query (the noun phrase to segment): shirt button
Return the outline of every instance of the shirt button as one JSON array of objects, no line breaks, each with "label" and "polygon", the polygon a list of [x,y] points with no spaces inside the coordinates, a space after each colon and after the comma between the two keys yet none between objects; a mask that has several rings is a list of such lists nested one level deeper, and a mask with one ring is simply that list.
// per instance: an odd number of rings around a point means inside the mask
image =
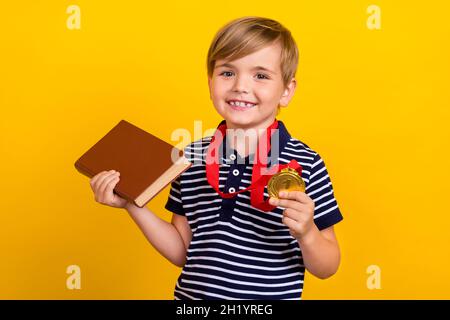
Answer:
[{"label": "shirt button", "polygon": [[236,188],[230,187],[228,191],[230,192],[228,193],[233,193],[237,190],[234,189]]},{"label": "shirt button", "polygon": [[233,154],[231,154],[230,157],[231,160],[235,160],[236,158],[237,157]]},{"label": "shirt button", "polygon": [[239,170],[235,169],[234,169],[232,173],[233,173],[234,176],[238,176],[239,174]]}]

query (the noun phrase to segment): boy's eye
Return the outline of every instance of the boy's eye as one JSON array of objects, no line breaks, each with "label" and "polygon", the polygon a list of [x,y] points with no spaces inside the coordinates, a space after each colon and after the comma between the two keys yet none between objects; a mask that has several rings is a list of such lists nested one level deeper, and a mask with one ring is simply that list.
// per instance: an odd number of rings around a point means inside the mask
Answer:
[{"label": "boy's eye", "polygon": [[229,71],[225,71],[220,74],[221,75],[225,75],[226,77],[231,76],[232,72]]},{"label": "boy's eye", "polygon": [[[257,75],[258,79],[270,79],[265,75],[263,74],[259,74]],[[260,76],[262,77],[259,77]]]},{"label": "boy's eye", "polygon": [[[233,74],[233,72],[229,71],[225,71],[219,74],[219,75],[227,77],[231,77]],[[260,73],[258,74],[257,75],[257,79],[261,80],[268,79],[270,78],[264,74]]]}]

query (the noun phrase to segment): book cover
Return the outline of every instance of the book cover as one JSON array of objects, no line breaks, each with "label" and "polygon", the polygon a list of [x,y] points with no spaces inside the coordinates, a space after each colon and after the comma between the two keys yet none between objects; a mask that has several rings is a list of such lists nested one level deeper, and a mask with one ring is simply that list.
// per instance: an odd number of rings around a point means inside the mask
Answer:
[{"label": "book cover", "polygon": [[120,172],[120,179],[114,189],[115,193],[140,207],[144,206],[173,180],[192,165],[184,156],[182,151],[174,147],[170,144],[126,121],[122,120],[79,158],[74,165],[79,172],[91,178],[102,171],[115,170]]}]

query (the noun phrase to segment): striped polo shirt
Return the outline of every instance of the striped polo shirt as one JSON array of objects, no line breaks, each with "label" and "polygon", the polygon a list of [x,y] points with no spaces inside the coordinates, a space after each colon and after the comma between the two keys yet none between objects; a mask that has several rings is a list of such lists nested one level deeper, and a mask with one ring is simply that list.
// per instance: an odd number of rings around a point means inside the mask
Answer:
[{"label": "striped polo shirt", "polygon": [[[305,269],[298,241],[290,235],[289,228],[281,222],[284,208],[278,207],[268,213],[251,206],[249,190],[241,193],[230,199],[223,199],[207,181],[205,167],[207,149],[213,136],[209,136],[193,142],[184,148],[185,156],[194,164],[172,182],[168,199],[165,208],[173,213],[186,216],[192,232],[192,239],[187,252],[187,260],[175,285],[174,298],[183,300],[188,299],[245,299],[256,300],[301,299]],[[329,227],[343,219],[334,195],[332,184],[324,162],[318,154],[301,141],[291,137],[282,121],[278,121],[278,152],[274,158],[269,151],[269,166],[276,163],[285,164],[294,159],[303,166],[302,177],[306,185],[306,193],[315,203],[314,221],[319,230]],[[234,192],[248,187],[251,182],[253,155],[242,158],[235,150],[231,149],[225,135],[221,148],[219,171],[219,189],[224,192]],[[268,198],[267,185],[264,191],[265,198]]]}]

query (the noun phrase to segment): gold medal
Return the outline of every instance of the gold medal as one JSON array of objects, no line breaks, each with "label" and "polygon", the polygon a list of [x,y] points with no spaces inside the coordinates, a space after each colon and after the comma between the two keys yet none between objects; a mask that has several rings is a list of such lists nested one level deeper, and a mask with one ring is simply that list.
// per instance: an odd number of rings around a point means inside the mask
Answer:
[{"label": "gold medal", "polygon": [[278,198],[279,192],[283,190],[286,191],[300,191],[305,192],[305,184],[303,180],[296,170],[288,167],[283,169],[279,172],[273,175],[270,179],[267,187],[269,196],[271,197]]}]

